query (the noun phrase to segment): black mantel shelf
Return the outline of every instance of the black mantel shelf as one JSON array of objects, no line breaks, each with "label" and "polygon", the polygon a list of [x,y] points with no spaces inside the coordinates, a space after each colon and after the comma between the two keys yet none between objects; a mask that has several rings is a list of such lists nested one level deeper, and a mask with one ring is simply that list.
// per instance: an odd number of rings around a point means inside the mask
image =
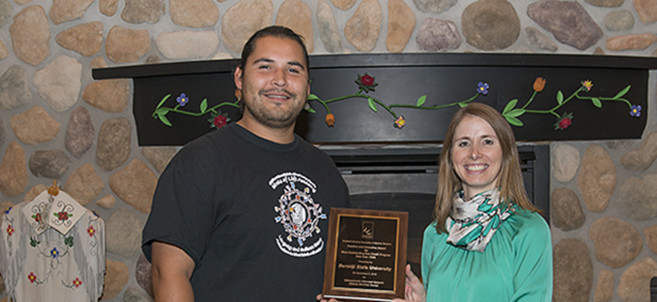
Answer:
[{"label": "black mantel shelf", "polygon": [[[534,91],[532,85],[538,76],[546,79],[545,89],[536,95],[529,109],[548,109],[556,105],[559,92],[566,98],[580,88],[582,80],[590,80],[593,84],[591,91],[580,93],[582,97],[611,98],[630,84],[632,88],[622,97],[631,103],[642,107],[640,117],[631,117],[628,105],[617,101],[603,101],[600,109],[592,101],[572,100],[556,111],[560,114],[573,113],[572,125],[564,130],[555,130],[556,117],[551,114],[525,114],[520,117],[525,126],[512,126],[519,141],[624,139],[640,138],[645,127],[648,109],[648,85],[649,71],[657,68],[657,58],[647,57],[547,54],[467,53],[413,54],[376,54],[312,55],[310,59],[312,93],[324,100],[356,93],[358,88],[354,82],[358,76],[367,73],[375,78],[378,85],[369,95],[389,105],[393,103],[414,105],[422,95],[426,95],[426,103],[422,106],[434,106],[468,99],[474,95],[478,82],[489,83],[488,94],[478,96],[475,101],[487,103],[502,111],[511,99],[518,99],[517,109],[530,99]],[[95,69],[91,72],[95,79],[133,78],[133,108],[140,145],[181,145],[211,130],[206,120],[210,117],[192,118],[171,113],[167,116],[173,125],[169,127],[152,117],[153,112],[164,96],[171,94],[166,106],[174,107],[176,96],[184,92],[191,100],[185,109],[197,112],[202,99],[207,99],[209,107],[224,102],[234,102],[234,87],[232,73],[239,60],[230,59],[123,66]],[[435,110],[422,110],[411,108],[395,108],[396,113],[405,117],[406,125],[400,129],[394,126],[394,118],[381,107],[376,113],[369,108],[367,100],[358,98],[332,102],[329,106],[336,119],[335,126],[329,128],[324,121],[326,110],[317,100],[308,102],[317,113],[302,113],[296,131],[313,143],[406,143],[442,141],[447,123],[458,106]],[[239,111],[220,108],[235,121],[239,116]]]}]

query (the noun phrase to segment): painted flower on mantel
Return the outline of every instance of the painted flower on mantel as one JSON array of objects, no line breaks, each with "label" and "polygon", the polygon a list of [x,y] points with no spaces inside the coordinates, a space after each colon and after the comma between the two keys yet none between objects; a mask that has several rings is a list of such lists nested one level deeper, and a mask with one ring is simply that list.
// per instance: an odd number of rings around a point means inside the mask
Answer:
[{"label": "painted flower on mantel", "polygon": [[230,118],[226,115],[228,114],[223,113],[220,111],[216,112],[212,112],[211,114],[211,118],[207,121],[211,123],[211,128],[217,128],[217,129],[221,128],[226,125],[227,125],[230,120]]},{"label": "painted flower on mantel", "polygon": [[328,127],[333,127],[335,123],[335,118],[334,114],[330,113],[327,113],[325,117],[325,121]]},{"label": "painted flower on mantel", "polygon": [[484,82],[479,82],[477,85],[477,93],[484,95],[486,95],[488,94],[488,90],[490,87],[488,83]]},{"label": "painted flower on mantel", "polygon": [[181,107],[183,107],[189,102],[189,98],[187,97],[185,93],[181,93],[181,95],[177,97],[176,101],[178,102]]},{"label": "painted flower on mantel", "polygon": [[558,118],[557,122],[555,124],[555,130],[564,130],[569,127],[572,123],[573,115],[572,113],[565,113],[562,117]]},{"label": "painted flower on mantel", "polygon": [[359,86],[360,90],[365,92],[374,91],[374,88],[378,85],[375,81],[375,78],[366,73],[362,76],[358,75],[358,79],[354,82]]},{"label": "painted flower on mantel", "polygon": [[403,128],[406,122],[403,116],[400,115],[396,120],[395,123],[395,127],[400,128],[400,129]]}]

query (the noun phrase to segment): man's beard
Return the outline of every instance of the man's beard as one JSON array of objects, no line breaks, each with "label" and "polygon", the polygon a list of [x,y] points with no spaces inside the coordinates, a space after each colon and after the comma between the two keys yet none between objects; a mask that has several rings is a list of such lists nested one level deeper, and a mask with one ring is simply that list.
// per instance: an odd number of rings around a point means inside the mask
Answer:
[{"label": "man's beard", "polygon": [[[278,129],[289,128],[295,123],[303,108],[303,105],[298,108],[290,107],[288,111],[282,112],[269,110],[264,107],[262,99],[266,93],[273,91],[275,90],[261,90],[252,102],[244,101],[245,110],[251,113],[251,114],[257,122],[268,127]],[[297,95],[288,91],[284,90],[285,93],[290,96],[289,102],[295,102]]]}]

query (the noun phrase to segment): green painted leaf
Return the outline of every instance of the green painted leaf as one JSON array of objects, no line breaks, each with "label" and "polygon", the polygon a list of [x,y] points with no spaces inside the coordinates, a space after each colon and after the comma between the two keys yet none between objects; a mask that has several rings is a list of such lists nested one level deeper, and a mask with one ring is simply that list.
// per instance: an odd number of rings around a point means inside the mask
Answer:
[{"label": "green painted leaf", "polygon": [[160,102],[157,106],[156,109],[160,108],[168,99],[169,97],[170,99],[171,94],[169,94],[165,96]]},{"label": "green painted leaf", "polygon": [[372,111],[377,112],[377,109],[375,101],[370,97],[368,97],[368,104],[371,110],[374,110]]},{"label": "green painted leaf", "polygon": [[505,118],[509,123],[510,124],[514,126],[522,126],[524,125],[522,121],[514,117],[509,116],[505,116]]},{"label": "green painted leaf", "polygon": [[162,115],[158,114],[158,117],[162,123],[166,125],[171,127],[172,126],[171,122],[167,119],[165,115]]},{"label": "green painted leaf", "polygon": [[307,100],[319,100],[319,97],[314,94],[309,94],[307,98]]},{"label": "green painted leaf", "polygon": [[632,85],[629,85],[622,90],[623,91],[618,92],[614,98],[615,99],[619,98],[623,96],[630,90],[631,86]]},{"label": "green painted leaf", "polygon": [[517,117],[522,115],[527,111],[523,109],[513,109],[505,114],[505,116],[512,117]]},{"label": "green painted leaf", "polygon": [[467,106],[467,103],[459,102],[458,105],[462,108]]},{"label": "green painted leaf", "polygon": [[165,107],[164,108],[160,108],[155,111],[154,114],[158,115],[162,115],[163,116],[167,114],[171,109],[172,108]]},{"label": "green painted leaf", "polygon": [[305,110],[311,113],[316,113],[316,112],[312,107],[308,106],[304,108]]},{"label": "green painted leaf", "polygon": [[508,112],[515,107],[518,101],[518,99],[514,99],[508,102],[503,111],[503,114]]},{"label": "green painted leaf", "polygon": [[426,95],[424,95],[420,97],[417,102],[417,107],[421,107],[426,101]]},{"label": "green painted leaf", "polygon": [[592,100],[591,100],[594,105],[599,108],[603,107],[602,106],[602,104],[601,101],[597,98],[592,98]]},{"label": "green painted leaf", "polygon": [[557,93],[557,94],[556,98],[559,105],[561,105],[562,104],[564,99],[563,94],[561,90],[560,89]]},{"label": "green painted leaf", "polygon": [[207,109],[207,99],[205,99],[201,102],[200,107],[200,109],[201,113],[205,113],[205,112]]}]

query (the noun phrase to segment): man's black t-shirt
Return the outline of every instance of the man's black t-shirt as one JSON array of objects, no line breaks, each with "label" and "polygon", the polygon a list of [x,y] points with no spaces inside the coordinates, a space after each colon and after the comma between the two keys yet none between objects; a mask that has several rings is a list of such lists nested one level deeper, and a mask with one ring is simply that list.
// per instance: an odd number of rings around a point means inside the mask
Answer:
[{"label": "man's black t-shirt", "polygon": [[166,242],[182,248],[195,262],[195,268],[191,281],[196,301],[315,301],[315,296],[321,292],[329,208],[347,206],[348,191],[331,158],[298,136],[292,144],[280,145],[260,138],[238,125],[232,124],[195,140],[180,150],[160,177],[154,197],[151,213],[143,231],[143,251],[150,261],[151,242],[156,241]]}]

